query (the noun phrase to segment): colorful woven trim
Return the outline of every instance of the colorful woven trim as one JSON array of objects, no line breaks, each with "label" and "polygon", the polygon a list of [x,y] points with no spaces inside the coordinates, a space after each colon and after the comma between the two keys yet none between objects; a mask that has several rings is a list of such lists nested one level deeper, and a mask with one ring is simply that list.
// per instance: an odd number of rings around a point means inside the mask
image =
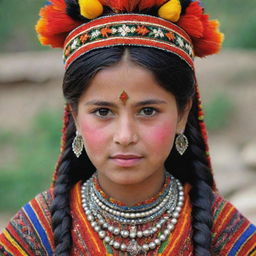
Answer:
[{"label": "colorful woven trim", "polygon": [[116,15],[99,18],[80,26],[71,32],[66,38],[64,46],[64,56],[65,70],[69,67],[72,62],[85,53],[95,49],[123,45],[128,45],[149,47],[161,49],[176,54],[189,64],[193,69],[193,63],[194,55],[192,43],[190,38],[185,31],[176,25],[163,19],[147,15],[129,14],[123,14],[121,15]]}]

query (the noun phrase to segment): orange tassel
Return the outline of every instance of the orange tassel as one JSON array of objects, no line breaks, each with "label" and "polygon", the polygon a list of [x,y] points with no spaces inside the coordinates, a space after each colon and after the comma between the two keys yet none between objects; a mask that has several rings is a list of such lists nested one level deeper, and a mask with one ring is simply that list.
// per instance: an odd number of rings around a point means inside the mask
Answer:
[{"label": "orange tassel", "polygon": [[219,26],[219,22],[215,20],[210,20],[205,27],[203,38],[199,39],[201,40],[196,40],[195,43],[194,49],[196,56],[201,57],[217,53],[220,51],[224,39],[224,35],[218,31]]},{"label": "orange tassel", "polygon": [[44,45],[50,45],[55,48],[63,48],[64,42],[66,37],[70,31],[74,29],[82,23],[75,21],[69,17],[66,13],[66,5],[64,0],[51,0],[51,4],[46,6],[41,9],[39,14],[41,17],[36,25],[35,29],[38,34],[39,41]]},{"label": "orange tassel", "polygon": [[177,24],[187,32],[191,38],[193,43],[195,55],[199,57],[203,57],[209,55],[217,53],[221,48],[223,42],[224,36],[223,34],[219,32],[219,25],[218,21],[214,20],[209,20],[209,16],[203,13],[203,9],[200,5],[198,1],[194,1],[187,8],[184,15],[181,16]]},{"label": "orange tassel", "polygon": [[185,16],[181,16],[180,19],[177,24],[185,30],[190,36],[190,37],[201,38],[203,35],[203,25],[199,17],[192,15],[183,15]]}]

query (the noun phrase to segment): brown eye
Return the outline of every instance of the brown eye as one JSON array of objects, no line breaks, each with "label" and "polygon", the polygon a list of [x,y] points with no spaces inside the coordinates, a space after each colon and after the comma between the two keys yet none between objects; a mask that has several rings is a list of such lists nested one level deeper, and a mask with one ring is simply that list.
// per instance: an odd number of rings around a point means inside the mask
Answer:
[{"label": "brown eye", "polygon": [[111,110],[110,110],[106,108],[100,108],[93,111],[93,113],[96,113],[94,114],[100,117],[109,117],[111,114],[112,113]]},{"label": "brown eye", "polygon": [[154,116],[156,114],[157,110],[154,108],[150,107],[146,107],[141,110],[141,114],[145,116]]}]

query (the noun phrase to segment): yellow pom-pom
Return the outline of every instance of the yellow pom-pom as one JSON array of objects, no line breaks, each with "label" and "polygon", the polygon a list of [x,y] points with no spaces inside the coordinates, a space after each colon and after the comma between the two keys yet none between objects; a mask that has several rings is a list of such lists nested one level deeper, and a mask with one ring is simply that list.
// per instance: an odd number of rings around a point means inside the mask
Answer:
[{"label": "yellow pom-pom", "polygon": [[162,18],[173,22],[177,22],[179,20],[182,8],[179,0],[171,0],[169,1],[160,7],[158,11],[158,15]]},{"label": "yellow pom-pom", "polygon": [[101,3],[97,0],[79,0],[78,2],[80,7],[80,11],[81,15],[88,19],[93,19],[100,16],[103,12],[103,7]]}]

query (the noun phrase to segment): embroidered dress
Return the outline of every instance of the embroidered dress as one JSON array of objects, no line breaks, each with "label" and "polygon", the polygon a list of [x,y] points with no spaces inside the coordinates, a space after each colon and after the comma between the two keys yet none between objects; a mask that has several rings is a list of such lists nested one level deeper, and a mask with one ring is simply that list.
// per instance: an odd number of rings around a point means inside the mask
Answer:
[{"label": "embroidered dress", "polygon": [[[51,225],[50,205],[53,199],[52,189],[48,191],[40,194],[23,207],[14,217],[0,235],[0,255],[13,255],[17,256],[22,255],[54,255],[54,250],[53,235]],[[233,205],[226,201],[219,195],[216,192],[212,210],[214,218],[214,223],[212,231],[212,246],[211,251],[212,255],[225,256],[252,256],[256,255],[256,227],[248,221],[245,217],[241,215]],[[71,255],[105,256],[118,255],[127,255],[108,246],[102,241],[92,227],[85,214],[82,206],[81,189],[82,182],[78,182],[73,188],[70,195],[72,222],[72,234],[73,242]],[[183,208],[175,228],[166,241],[159,247],[147,253],[148,256],[159,255],[192,256],[192,244],[191,237],[192,233],[191,218],[191,206],[188,194],[190,187],[188,184],[184,186],[185,199]]]}]

